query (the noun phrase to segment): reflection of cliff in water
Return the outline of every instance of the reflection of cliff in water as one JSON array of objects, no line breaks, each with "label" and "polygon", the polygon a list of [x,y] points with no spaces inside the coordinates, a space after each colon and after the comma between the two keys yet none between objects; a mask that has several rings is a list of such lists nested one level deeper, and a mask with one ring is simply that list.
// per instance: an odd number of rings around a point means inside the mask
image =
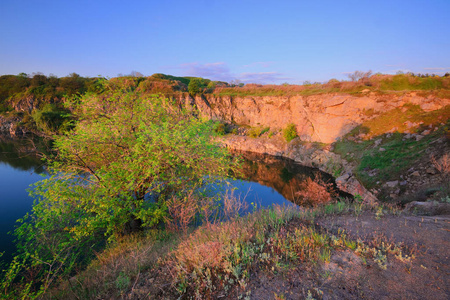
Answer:
[{"label": "reflection of cliff in water", "polygon": [[0,135],[0,162],[8,165],[16,169],[27,171],[31,171],[39,174],[45,171],[44,165],[41,159],[43,153],[47,153],[48,146],[48,142],[41,139],[29,137],[13,138]]},{"label": "reflection of cliff in water", "polygon": [[235,152],[243,158],[243,165],[241,169],[242,173],[240,179],[256,182],[265,186],[271,187],[281,194],[285,198],[290,201],[295,203],[297,197],[294,195],[300,190],[299,188],[301,183],[308,178],[314,178],[317,174],[326,182],[334,183],[333,184],[335,191],[339,196],[346,197],[352,197],[351,195],[341,191],[336,188],[335,182],[332,176],[315,168],[303,166],[290,159],[248,152]]}]

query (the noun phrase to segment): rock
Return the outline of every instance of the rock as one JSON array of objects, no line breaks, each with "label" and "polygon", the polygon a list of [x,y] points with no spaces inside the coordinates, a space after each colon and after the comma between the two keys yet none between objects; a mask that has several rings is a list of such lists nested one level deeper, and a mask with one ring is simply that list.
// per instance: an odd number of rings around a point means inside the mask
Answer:
[{"label": "rock", "polygon": [[419,134],[415,136],[416,140],[416,141],[420,141],[424,136],[423,135],[419,135]]},{"label": "rock", "polygon": [[428,103],[424,103],[420,104],[421,109],[425,111],[426,112],[440,109],[442,106],[435,102],[430,102]]},{"label": "rock", "polygon": [[380,146],[379,151],[382,152],[386,151],[386,149],[381,147]]},{"label": "rock", "polygon": [[360,92],[362,93],[366,93],[370,92],[370,89],[364,89]]},{"label": "rock", "polygon": [[426,171],[428,174],[435,175],[437,173],[435,168],[434,167],[430,167],[426,169]]},{"label": "rock", "polygon": [[420,173],[418,171],[414,171],[411,175],[411,176],[418,177],[420,176]]},{"label": "rock", "polygon": [[404,122],[404,126],[405,124],[408,128],[412,128],[417,127],[418,124],[417,123],[413,123],[409,121],[405,121],[407,122]]},{"label": "rock", "polygon": [[336,183],[340,182],[338,183],[342,184],[345,183],[350,177],[351,175],[348,173],[346,173],[335,179]]},{"label": "rock", "polygon": [[431,131],[429,130],[425,130],[420,134],[425,135],[427,135],[431,133]]},{"label": "rock", "polygon": [[385,183],[386,186],[390,188],[393,188],[397,186],[399,182],[398,181],[398,180],[394,181],[389,181]]},{"label": "rock", "polygon": [[405,210],[417,213],[417,214],[428,215],[437,215],[450,214],[450,203],[441,203],[433,201],[429,202],[422,202],[414,201],[406,205]]},{"label": "rock", "polygon": [[374,146],[376,147],[380,145],[382,141],[382,139],[379,139],[374,142]]}]

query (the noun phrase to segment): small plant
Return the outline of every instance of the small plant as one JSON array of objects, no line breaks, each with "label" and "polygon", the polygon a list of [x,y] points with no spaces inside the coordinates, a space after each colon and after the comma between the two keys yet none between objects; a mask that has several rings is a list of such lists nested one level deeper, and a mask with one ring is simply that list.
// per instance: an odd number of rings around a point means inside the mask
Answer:
[{"label": "small plant", "polygon": [[386,270],[387,268],[387,255],[380,250],[376,250],[376,254],[375,255],[374,260],[381,269]]},{"label": "small plant", "polygon": [[120,272],[118,277],[117,278],[115,282],[116,288],[121,291],[127,289],[130,284],[130,279],[124,272]]},{"label": "small plant", "polygon": [[312,295],[311,291],[309,290],[308,289],[308,293],[306,299],[307,300],[315,300],[315,299]]},{"label": "small plant", "polygon": [[377,209],[376,214],[375,212],[375,216],[376,220],[380,220],[383,215],[384,217],[383,208],[384,207],[380,206]]},{"label": "small plant", "polygon": [[295,124],[291,123],[287,125],[287,126],[283,131],[283,136],[288,143],[298,136],[296,129],[296,128]]}]

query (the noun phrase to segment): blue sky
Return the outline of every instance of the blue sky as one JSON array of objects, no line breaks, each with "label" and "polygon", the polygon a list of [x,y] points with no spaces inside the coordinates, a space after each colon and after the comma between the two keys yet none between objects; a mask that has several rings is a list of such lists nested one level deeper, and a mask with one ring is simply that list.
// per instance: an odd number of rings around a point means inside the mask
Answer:
[{"label": "blue sky", "polygon": [[154,1],[46,0],[0,0],[0,74],[11,74],[41,72],[47,75],[65,76],[72,72],[91,77],[99,75],[111,77],[136,71],[148,76],[154,73],[162,73],[180,76],[200,76],[216,80],[267,83],[301,83],[305,81],[325,81],[332,78],[347,79],[346,74],[357,70],[390,73],[399,71],[443,74],[450,71],[450,0],[396,0],[284,1],[243,0],[237,1],[186,1],[164,0]]}]

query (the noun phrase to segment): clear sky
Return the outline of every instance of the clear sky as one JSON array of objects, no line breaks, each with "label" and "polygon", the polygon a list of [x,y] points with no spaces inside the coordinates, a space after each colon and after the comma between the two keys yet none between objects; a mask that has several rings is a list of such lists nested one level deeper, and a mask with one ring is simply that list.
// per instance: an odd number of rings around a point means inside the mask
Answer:
[{"label": "clear sky", "polygon": [[11,74],[40,72],[64,77],[72,72],[91,77],[99,75],[111,77],[136,71],[148,76],[154,73],[162,73],[180,76],[200,76],[216,80],[268,83],[301,83],[305,81],[325,81],[332,78],[345,79],[347,73],[357,70],[387,73],[407,72],[443,74],[450,71],[450,0],[348,0],[314,1],[214,0],[184,1],[166,0],[129,1],[99,0],[0,0],[0,74]]}]

